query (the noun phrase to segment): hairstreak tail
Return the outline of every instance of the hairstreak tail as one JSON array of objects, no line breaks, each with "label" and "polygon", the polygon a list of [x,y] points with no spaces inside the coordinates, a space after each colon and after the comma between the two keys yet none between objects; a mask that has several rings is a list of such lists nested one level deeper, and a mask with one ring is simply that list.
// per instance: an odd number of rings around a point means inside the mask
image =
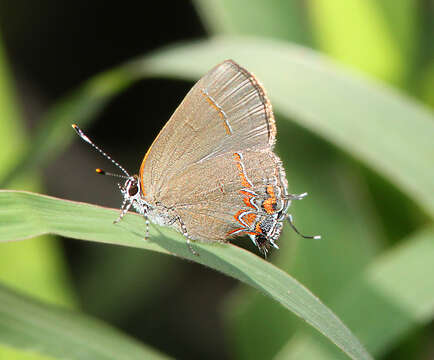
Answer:
[{"label": "hairstreak tail", "polygon": [[271,247],[278,248],[277,242],[281,233],[284,221],[288,221],[292,228],[303,237],[319,239],[321,236],[304,236],[297,230],[288,211],[291,201],[302,199],[307,193],[297,195],[288,193],[288,185],[282,162],[273,151],[276,135],[276,127],[271,105],[262,86],[252,74],[230,59],[213,68],[195,84],[158,135],[145,155],[138,175],[131,176],[126,170],[92,142],[77,125],[72,125],[80,137],[116,165],[125,175],[111,174],[97,168],[98,173],[124,178],[125,182],[119,185],[123,198],[120,216],[115,222],[121,220],[131,207],[146,218],[148,235],[149,220],[156,224],[174,227],[186,237],[189,248],[194,253],[190,240],[209,242],[224,242],[233,237],[247,235],[265,256]]}]

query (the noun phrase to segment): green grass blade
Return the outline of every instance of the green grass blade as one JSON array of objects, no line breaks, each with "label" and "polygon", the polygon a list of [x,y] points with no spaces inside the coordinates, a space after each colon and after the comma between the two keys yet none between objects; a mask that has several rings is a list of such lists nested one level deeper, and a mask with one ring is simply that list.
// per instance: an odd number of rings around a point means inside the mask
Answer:
[{"label": "green grass blade", "polygon": [[208,32],[214,35],[244,35],[265,36],[287,40],[298,43],[307,43],[311,40],[305,17],[305,8],[301,3],[292,1],[282,0],[267,1],[257,0],[239,0],[235,1],[227,0],[195,0],[194,3],[204,25],[208,30]]},{"label": "green grass blade", "polygon": [[[399,47],[400,43],[395,38],[389,23],[381,10],[381,1],[369,0],[354,0],[350,2],[332,2],[325,0],[320,0],[311,3],[309,9],[317,42],[320,48],[342,63],[396,84],[402,84],[404,72],[404,59]],[[399,8],[401,4],[394,6]],[[363,27],[363,31],[359,30]]]},{"label": "green grass blade", "polygon": [[15,348],[24,350],[30,353],[51,356],[57,359],[86,360],[139,359],[166,359],[166,357],[130,338],[115,329],[96,320],[87,317],[79,313],[41,303],[13,292],[0,285],[0,343]]},{"label": "green grass blade", "polygon": [[80,203],[57,199],[26,192],[0,191],[0,242],[28,238],[45,233],[51,233],[74,238],[141,248],[172,254],[203,264],[248,284],[262,291],[305,320],[333,342],[353,359],[370,359],[369,355],[344,324],[308,290],[294,279],[268,262],[249,252],[230,245],[210,245],[195,243],[194,247],[200,256],[196,257],[189,251],[182,235],[170,229],[151,226],[151,240],[144,242],[145,224],[140,216],[134,214],[128,215],[119,225],[112,224],[118,215],[118,211]]},{"label": "green grass blade", "polygon": [[0,358],[2,359],[13,360],[56,360],[56,358],[51,356],[41,354],[23,350],[21,349],[14,348],[0,344]]},{"label": "green grass blade", "polygon": [[[366,270],[362,276],[344,290],[336,300],[331,302],[332,306],[350,326],[357,324],[356,333],[373,355],[381,356],[406,336],[410,330],[428,323],[434,318],[434,269],[433,265],[434,253],[434,228],[430,227],[413,234],[400,245],[377,258]],[[304,336],[288,343],[280,355],[278,359],[291,359],[297,357],[304,359],[316,359],[315,354],[321,353],[321,359],[337,359],[343,357],[326,344],[318,342],[316,338]]]}]

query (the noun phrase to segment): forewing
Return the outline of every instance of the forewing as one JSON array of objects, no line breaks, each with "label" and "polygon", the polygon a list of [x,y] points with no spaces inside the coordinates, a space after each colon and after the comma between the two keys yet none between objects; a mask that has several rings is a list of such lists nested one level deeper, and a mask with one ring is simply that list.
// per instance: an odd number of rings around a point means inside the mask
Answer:
[{"label": "forewing", "polygon": [[274,146],[276,129],[270,103],[267,99],[263,89],[254,76],[231,60],[227,60],[214,68],[195,84],[157,137],[145,156],[140,171],[144,196],[149,201],[156,201],[169,189],[168,184],[188,168],[224,154],[249,149],[270,149]]}]

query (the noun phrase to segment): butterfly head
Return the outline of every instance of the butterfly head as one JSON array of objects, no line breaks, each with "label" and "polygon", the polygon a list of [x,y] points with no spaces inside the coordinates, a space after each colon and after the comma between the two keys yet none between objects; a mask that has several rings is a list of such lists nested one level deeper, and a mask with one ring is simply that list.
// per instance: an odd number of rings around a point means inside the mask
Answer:
[{"label": "butterfly head", "polygon": [[[119,188],[124,199],[121,208],[121,212],[120,216],[116,222],[120,220],[124,216],[131,206],[139,213],[146,216],[150,209],[150,205],[143,200],[140,185],[139,178],[137,175],[133,175],[126,178],[124,184],[118,184]],[[98,172],[102,171],[100,168],[99,170]]]},{"label": "butterfly head", "polygon": [[98,152],[113,163],[117,167],[124,173],[122,174],[116,174],[105,171],[99,168],[96,169],[97,174],[106,175],[123,179],[125,179],[123,184],[118,184],[120,190],[123,197],[123,202],[121,208],[121,213],[119,217],[115,222],[118,222],[128,211],[132,206],[138,212],[145,216],[150,209],[152,207],[142,199],[142,193],[140,185],[140,180],[138,175],[131,175],[117,162],[110,156],[102,150],[75,124],[72,126],[81,139],[89,144]]},{"label": "butterfly head", "polygon": [[[138,177],[139,176],[135,175],[127,178],[124,184],[122,185],[119,184],[119,187],[124,197],[129,198],[134,198],[138,196],[140,196],[139,181]],[[97,169],[100,170],[102,169]]]}]

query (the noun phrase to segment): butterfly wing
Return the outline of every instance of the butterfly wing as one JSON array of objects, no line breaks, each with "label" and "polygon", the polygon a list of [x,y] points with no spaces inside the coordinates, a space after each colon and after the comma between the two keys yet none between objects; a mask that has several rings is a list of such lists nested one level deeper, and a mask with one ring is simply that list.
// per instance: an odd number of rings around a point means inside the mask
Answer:
[{"label": "butterfly wing", "polygon": [[169,182],[166,193],[162,194],[161,202],[173,210],[182,220],[191,238],[204,241],[222,241],[233,235],[255,234],[262,231],[255,226],[268,216],[276,220],[281,212],[285,212],[290,203],[287,197],[287,186],[285,174],[279,158],[270,150],[249,150],[224,154],[194,165]]},{"label": "butterfly wing", "polygon": [[187,171],[192,171],[198,166],[223,154],[230,154],[248,149],[254,150],[267,149],[271,150],[275,142],[276,129],[271,107],[263,89],[254,76],[231,60],[227,60],[214,68],[197,82],[184,99],[157,137],[145,156],[140,169],[141,184],[144,198],[151,203],[161,201],[161,197],[170,192],[175,179]]}]

